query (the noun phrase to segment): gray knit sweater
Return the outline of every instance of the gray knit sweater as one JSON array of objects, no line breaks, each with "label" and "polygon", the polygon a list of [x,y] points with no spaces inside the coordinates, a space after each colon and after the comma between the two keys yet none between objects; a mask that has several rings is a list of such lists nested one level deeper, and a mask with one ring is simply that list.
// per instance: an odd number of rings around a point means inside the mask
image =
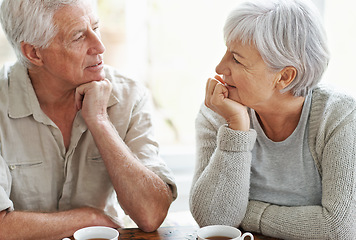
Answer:
[{"label": "gray knit sweater", "polygon": [[320,86],[313,91],[309,125],[309,146],[322,180],[322,205],[290,207],[274,205],[267,202],[249,200],[249,192],[251,161],[251,151],[256,140],[256,133],[252,128],[249,132],[235,131],[228,128],[224,119],[220,116],[203,105],[196,119],[197,143],[197,159],[190,197],[190,207],[193,216],[200,226],[215,224],[223,224],[241,227],[245,230],[284,239],[356,239],[356,101],[352,98],[340,93],[334,92],[326,87]]}]

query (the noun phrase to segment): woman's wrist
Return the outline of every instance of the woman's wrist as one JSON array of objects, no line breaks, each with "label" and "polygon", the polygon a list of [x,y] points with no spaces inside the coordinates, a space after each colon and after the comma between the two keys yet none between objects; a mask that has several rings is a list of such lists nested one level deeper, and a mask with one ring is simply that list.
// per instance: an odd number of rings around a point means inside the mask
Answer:
[{"label": "woman's wrist", "polygon": [[247,112],[241,116],[235,116],[228,119],[227,120],[228,126],[230,129],[244,131],[249,131],[250,127],[250,119],[248,114]]}]

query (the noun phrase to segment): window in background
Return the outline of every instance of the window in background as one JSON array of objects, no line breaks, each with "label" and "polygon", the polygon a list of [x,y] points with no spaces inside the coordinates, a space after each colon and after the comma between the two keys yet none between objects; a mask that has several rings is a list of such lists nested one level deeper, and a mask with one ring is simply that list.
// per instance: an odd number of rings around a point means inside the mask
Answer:
[{"label": "window in background", "polygon": [[[102,23],[103,40],[107,47],[105,58],[107,63],[116,66],[129,76],[144,82],[152,91],[156,105],[156,113],[158,124],[157,132],[163,151],[175,151],[177,145],[180,151],[194,152],[195,139],[194,130],[195,117],[204,98],[205,79],[214,75],[216,66],[225,52],[225,47],[222,30],[227,14],[240,0],[211,1],[201,0],[190,1],[186,0],[128,0],[124,1],[104,0],[98,0],[98,6]],[[353,58],[356,54],[355,40],[356,30],[353,26],[356,22],[356,15],[351,12],[356,6],[356,2],[342,0],[338,1],[326,0],[313,0],[323,14],[329,41],[331,59],[329,67],[322,81],[333,84],[356,96],[356,84],[353,80]],[[106,30],[107,26],[111,26],[111,37],[109,40]],[[103,4],[108,6],[106,10],[102,9]],[[117,11],[119,5],[121,10]]]}]

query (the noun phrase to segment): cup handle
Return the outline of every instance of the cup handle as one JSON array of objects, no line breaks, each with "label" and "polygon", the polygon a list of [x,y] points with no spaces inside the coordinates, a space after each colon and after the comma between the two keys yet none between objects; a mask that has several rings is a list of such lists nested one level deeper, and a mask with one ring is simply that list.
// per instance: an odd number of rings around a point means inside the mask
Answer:
[{"label": "cup handle", "polygon": [[241,239],[245,239],[246,236],[250,237],[251,240],[254,240],[254,238],[252,234],[248,232],[245,232],[241,237]]}]

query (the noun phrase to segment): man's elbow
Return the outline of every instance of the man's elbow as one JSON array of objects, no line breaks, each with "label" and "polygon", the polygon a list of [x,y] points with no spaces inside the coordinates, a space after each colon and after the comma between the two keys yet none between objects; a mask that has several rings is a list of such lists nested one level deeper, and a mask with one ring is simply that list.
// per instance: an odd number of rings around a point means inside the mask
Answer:
[{"label": "man's elbow", "polygon": [[144,223],[137,226],[143,231],[146,232],[153,232],[155,231],[160,227],[161,223],[160,224],[156,224],[151,222],[146,222],[148,223]]},{"label": "man's elbow", "polygon": [[160,210],[156,209],[156,211],[150,214],[143,214],[145,215],[140,217],[142,218],[137,222],[138,227],[143,231],[146,232],[152,232],[158,229],[161,225],[165,219],[167,215],[168,211],[168,209],[166,210]]}]

